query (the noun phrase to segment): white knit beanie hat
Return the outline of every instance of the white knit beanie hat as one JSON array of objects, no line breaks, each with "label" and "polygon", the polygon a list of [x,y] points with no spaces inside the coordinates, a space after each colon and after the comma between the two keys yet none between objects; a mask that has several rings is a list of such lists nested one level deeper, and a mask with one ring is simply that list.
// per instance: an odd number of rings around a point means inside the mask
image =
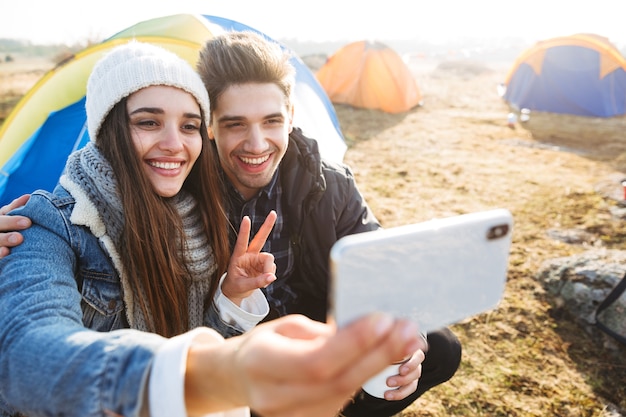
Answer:
[{"label": "white knit beanie hat", "polygon": [[189,63],[170,51],[154,45],[133,40],[120,46],[114,48],[96,63],[87,82],[86,107],[88,129],[91,140],[97,143],[97,135],[104,120],[113,107],[122,99],[143,88],[154,85],[160,85],[178,87],[192,94],[196,99],[204,113],[205,120],[208,124],[210,113],[208,93],[200,77]]}]

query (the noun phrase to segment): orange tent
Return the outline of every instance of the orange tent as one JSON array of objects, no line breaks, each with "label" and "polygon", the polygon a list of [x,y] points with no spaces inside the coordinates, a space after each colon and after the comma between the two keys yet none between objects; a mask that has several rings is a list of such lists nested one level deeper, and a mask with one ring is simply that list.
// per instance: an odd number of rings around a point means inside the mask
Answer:
[{"label": "orange tent", "polygon": [[422,99],[421,93],[411,72],[400,56],[391,48],[379,42],[357,41],[344,46],[332,55],[316,74],[318,80],[333,103],[341,103],[363,108],[376,109],[391,113],[398,113],[407,111],[420,103]]}]

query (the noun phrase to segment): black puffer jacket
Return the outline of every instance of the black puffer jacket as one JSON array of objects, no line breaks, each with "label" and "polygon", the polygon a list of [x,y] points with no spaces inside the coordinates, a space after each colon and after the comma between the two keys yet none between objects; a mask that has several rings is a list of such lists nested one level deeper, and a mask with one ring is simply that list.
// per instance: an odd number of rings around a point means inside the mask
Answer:
[{"label": "black puffer jacket", "polygon": [[300,313],[319,321],[325,321],[327,313],[330,271],[329,264],[329,253],[334,243],[343,236],[378,229],[380,225],[359,191],[350,168],[343,164],[322,160],[316,141],[305,137],[300,129],[294,129],[290,136],[289,146],[280,166],[283,191],[283,207],[287,207],[291,240],[296,263],[291,281],[292,287],[299,295],[298,300],[293,306],[288,306],[289,313]]}]

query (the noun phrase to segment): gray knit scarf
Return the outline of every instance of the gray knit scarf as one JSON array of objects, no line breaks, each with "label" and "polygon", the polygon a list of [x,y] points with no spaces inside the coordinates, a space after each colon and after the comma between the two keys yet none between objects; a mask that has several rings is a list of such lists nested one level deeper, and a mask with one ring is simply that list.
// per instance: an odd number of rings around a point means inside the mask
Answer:
[{"label": "gray knit scarf", "polygon": [[[132,294],[129,283],[130,278],[125,271],[119,255],[119,247],[123,225],[125,221],[114,174],[109,163],[91,141],[84,148],[71,154],[60,182],[77,201],[71,218],[72,223],[89,227],[91,231],[104,245],[120,276],[127,317],[131,328],[147,331],[147,322],[137,300],[145,294]],[[188,291],[189,329],[203,325],[205,299],[209,292],[211,278],[216,269],[213,251],[203,230],[197,203],[193,197],[182,190],[179,194],[169,200],[181,216],[185,237],[185,247],[178,249],[183,251],[186,265],[190,274]]]}]

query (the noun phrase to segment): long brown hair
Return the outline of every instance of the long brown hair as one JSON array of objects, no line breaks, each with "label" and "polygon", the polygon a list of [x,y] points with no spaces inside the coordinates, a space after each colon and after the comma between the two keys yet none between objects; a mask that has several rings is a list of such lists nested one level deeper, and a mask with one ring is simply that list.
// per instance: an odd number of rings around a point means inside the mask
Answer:
[{"label": "long brown hair", "polygon": [[[129,118],[126,109],[126,99],[122,99],[111,111],[103,122],[99,135],[100,149],[111,165],[116,178],[125,218],[119,252],[133,292],[133,296],[138,300],[150,330],[163,336],[170,337],[189,330],[188,303],[188,273],[182,252],[184,235],[182,221],[177,211],[162,197],[156,193],[144,172],[132,142]],[[228,264],[229,254],[227,220],[224,208],[224,192],[218,168],[218,159],[214,147],[210,146],[206,126],[204,120],[200,129],[202,139],[202,151],[183,186],[196,200],[200,209],[203,229],[212,248],[217,265],[216,274],[225,272]],[[212,277],[210,293],[207,302],[211,302],[218,283],[218,275]]]}]

